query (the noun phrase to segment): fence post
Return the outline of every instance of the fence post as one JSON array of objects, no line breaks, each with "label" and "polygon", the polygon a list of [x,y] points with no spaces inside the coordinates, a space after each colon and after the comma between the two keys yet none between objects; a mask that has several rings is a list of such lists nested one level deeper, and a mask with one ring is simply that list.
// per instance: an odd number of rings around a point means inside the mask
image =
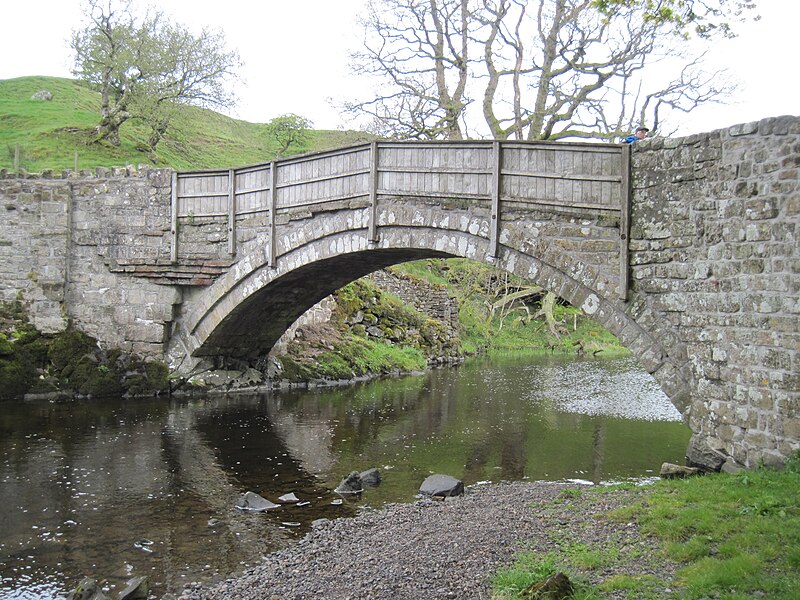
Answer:
[{"label": "fence post", "polygon": [[178,180],[177,172],[173,171],[171,177],[171,261],[173,264],[178,262]]},{"label": "fence post", "polygon": [[276,219],[277,197],[277,169],[276,161],[272,160],[270,164],[270,179],[271,177],[270,194],[269,223],[269,239],[267,251],[268,253],[268,266],[275,269],[276,263],[276,253],[277,249],[276,238]]},{"label": "fence post", "polygon": [[234,169],[229,169],[228,174],[228,184],[229,188],[228,201],[228,253],[232,256],[236,254],[236,175]]},{"label": "fence post", "polygon": [[632,192],[631,179],[631,156],[632,144],[628,144],[621,147],[621,194],[620,237],[620,272],[619,299],[627,301],[629,282],[629,243],[631,196]]},{"label": "fence post", "polygon": [[491,202],[491,212],[488,255],[492,258],[497,258],[499,253],[500,211],[501,160],[501,146],[499,140],[492,141],[492,161]]},{"label": "fence post", "polygon": [[377,198],[378,176],[378,145],[376,140],[370,143],[370,155],[369,192],[369,241],[374,242],[378,242],[377,229]]}]

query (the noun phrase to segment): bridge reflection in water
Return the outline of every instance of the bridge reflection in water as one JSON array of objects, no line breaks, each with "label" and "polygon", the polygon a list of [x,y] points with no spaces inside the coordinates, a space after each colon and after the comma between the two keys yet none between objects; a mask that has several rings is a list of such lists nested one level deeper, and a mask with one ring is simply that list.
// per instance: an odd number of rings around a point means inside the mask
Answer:
[{"label": "bridge reflection in water", "polygon": [[[630,359],[580,362],[506,360],[502,364],[474,361],[458,368],[433,371],[423,376],[384,380],[348,388],[166,401],[6,404],[0,446],[0,501],[5,506],[0,523],[0,562],[3,574],[0,596],[49,599],[89,574],[119,586],[132,575],[150,574],[157,592],[180,591],[188,581],[223,578],[307,532],[313,519],[354,515],[360,505],[413,500],[418,486],[430,472],[447,472],[471,484],[481,481],[577,478],[597,481],[649,474],[664,461],[680,462],[689,433],[655,382]],[[359,498],[332,505],[337,496],[331,491],[346,473],[374,466],[382,470],[384,482]],[[232,508],[240,494],[251,489],[274,501],[292,491],[307,505],[287,505],[266,514],[242,514]]]}]

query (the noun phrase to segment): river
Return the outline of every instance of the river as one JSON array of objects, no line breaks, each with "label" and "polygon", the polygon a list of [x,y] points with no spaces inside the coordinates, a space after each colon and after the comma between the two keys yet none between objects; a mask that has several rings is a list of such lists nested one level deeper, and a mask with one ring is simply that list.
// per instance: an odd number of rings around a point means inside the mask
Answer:
[{"label": "river", "polygon": [[[422,375],[383,379],[347,387],[201,397],[67,402],[4,402],[0,408],[0,600],[46,600],[59,598],[85,575],[101,580],[115,594],[132,576],[149,575],[154,593],[179,593],[189,581],[211,582],[234,574],[306,533],[314,519],[345,517],[388,502],[412,502],[423,479],[431,473],[451,474],[469,485],[492,481],[578,479],[596,483],[654,476],[663,461],[682,463],[690,432],[653,379],[630,358],[603,360],[506,358],[471,360],[456,368],[436,369]],[[356,498],[342,498],[332,491],[348,472],[378,467],[383,482]],[[254,491],[274,502],[292,492],[299,500],[261,514],[243,513],[233,507],[244,491]]]}]

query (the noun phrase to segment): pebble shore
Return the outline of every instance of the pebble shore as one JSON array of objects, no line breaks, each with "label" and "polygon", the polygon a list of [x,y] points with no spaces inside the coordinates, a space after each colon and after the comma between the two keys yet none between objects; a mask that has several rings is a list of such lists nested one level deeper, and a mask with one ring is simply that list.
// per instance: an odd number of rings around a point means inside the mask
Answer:
[{"label": "pebble shore", "polygon": [[[443,501],[426,499],[410,504],[391,504],[379,510],[368,510],[354,518],[322,522],[296,544],[264,557],[264,562],[240,575],[209,588],[191,587],[182,593],[182,600],[296,600],[307,599],[348,600],[491,599],[491,579],[497,569],[511,565],[520,551],[559,552],[577,543],[602,552],[612,538],[615,547],[623,549],[612,563],[579,575],[596,584],[614,575],[654,576],[670,582],[675,568],[658,557],[655,542],[642,536],[635,524],[606,519],[601,515],[632,502],[642,492],[638,489],[599,493],[575,483],[520,482],[471,486],[463,496]],[[610,592],[606,598],[626,597]],[[664,588],[665,597],[671,590]]]}]

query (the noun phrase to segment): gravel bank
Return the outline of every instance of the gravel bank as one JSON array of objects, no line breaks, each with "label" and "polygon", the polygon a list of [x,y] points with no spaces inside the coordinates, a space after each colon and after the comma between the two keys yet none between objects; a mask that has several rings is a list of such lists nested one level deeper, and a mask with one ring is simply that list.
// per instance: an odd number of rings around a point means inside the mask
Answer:
[{"label": "gravel bank", "polygon": [[[602,514],[631,502],[642,491],[632,490],[599,493],[576,484],[536,482],[476,486],[468,489],[464,496],[444,502],[424,500],[411,504],[395,504],[348,519],[324,522],[296,544],[266,557],[263,563],[239,576],[207,589],[187,589],[181,597],[193,600],[231,600],[368,599],[407,600],[456,598],[461,599],[490,599],[490,579],[498,568],[512,564],[515,553],[524,550],[543,552],[563,550],[576,542],[594,550],[605,550],[610,539],[621,551],[612,563],[580,573],[595,584],[614,575],[653,575],[670,582],[675,568],[658,557],[653,542],[641,536],[635,525],[598,518]],[[564,492],[582,487],[582,493]],[[610,593],[607,598],[623,597]]]}]

